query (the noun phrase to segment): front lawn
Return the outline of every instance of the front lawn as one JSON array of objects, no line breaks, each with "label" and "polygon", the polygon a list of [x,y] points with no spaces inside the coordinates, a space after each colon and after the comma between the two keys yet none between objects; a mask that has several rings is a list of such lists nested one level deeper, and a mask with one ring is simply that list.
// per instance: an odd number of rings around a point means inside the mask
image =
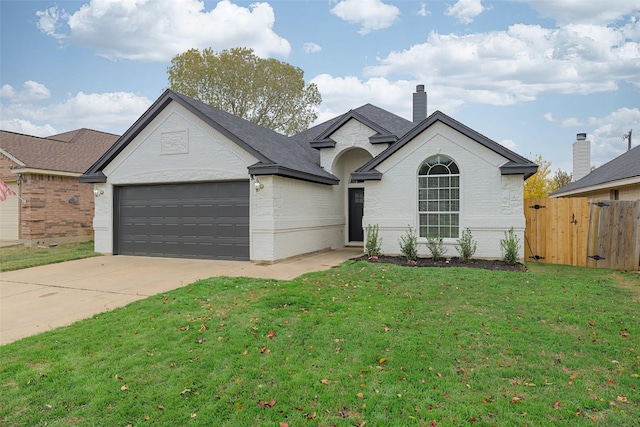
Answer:
[{"label": "front lawn", "polygon": [[640,424],[640,277],[636,274],[555,266],[529,265],[530,273],[498,272],[465,268],[415,268],[363,262],[348,262],[332,270],[310,274],[293,281],[223,278],[204,280],[56,330],[0,347],[0,425],[216,426],[517,426],[585,425],[628,426]]},{"label": "front lawn", "polygon": [[10,271],[43,265],[63,262],[78,259],[91,257],[101,255],[98,253],[94,252],[94,241],[82,243],[58,245],[51,247],[32,247],[20,245],[5,247],[0,248],[0,271]]}]

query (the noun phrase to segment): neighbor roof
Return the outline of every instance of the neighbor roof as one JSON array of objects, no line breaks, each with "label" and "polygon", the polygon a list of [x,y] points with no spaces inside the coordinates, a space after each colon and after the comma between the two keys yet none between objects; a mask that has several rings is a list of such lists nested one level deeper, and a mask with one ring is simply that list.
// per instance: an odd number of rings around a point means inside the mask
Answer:
[{"label": "neighbor roof", "polygon": [[27,168],[61,172],[82,173],[92,164],[118,139],[117,135],[84,128],[51,136],[45,138],[7,131],[0,131],[0,151],[19,164],[23,168]]},{"label": "neighbor roof", "polygon": [[354,180],[379,180],[383,176],[375,168],[418,135],[437,122],[441,122],[500,155],[507,160],[500,168],[502,175],[520,174],[524,174],[525,179],[531,176],[537,171],[538,165],[519,155],[490,139],[441,112],[436,111],[406,133],[396,142],[390,145],[388,148],[368,162],[351,175]]},{"label": "neighbor roof", "polygon": [[80,179],[83,182],[106,182],[106,177],[103,173],[104,168],[171,102],[177,102],[259,160],[256,164],[249,166],[248,172],[253,175],[277,175],[326,184],[336,184],[340,181],[333,175],[321,168],[312,153],[297,144],[293,144],[287,136],[280,134],[189,97],[167,89],[141,117],[122,136],[99,160],[92,165]]},{"label": "neighbor roof", "polygon": [[620,184],[621,180],[634,180],[640,183],[640,144],[596,169],[579,180],[570,183],[564,187],[551,194],[551,196],[559,196],[587,192],[593,189],[597,186],[601,187],[609,184],[610,188]]}]

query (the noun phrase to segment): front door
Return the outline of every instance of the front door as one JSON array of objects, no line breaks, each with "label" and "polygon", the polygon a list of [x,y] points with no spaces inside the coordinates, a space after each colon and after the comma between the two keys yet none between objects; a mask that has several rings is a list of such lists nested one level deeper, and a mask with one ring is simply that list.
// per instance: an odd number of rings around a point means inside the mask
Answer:
[{"label": "front door", "polygon": [[364,242],[364,235],[362,221],[364,210],[364,188],[348,188],[348,219],[349,217],[348,226],[349,242]]}]

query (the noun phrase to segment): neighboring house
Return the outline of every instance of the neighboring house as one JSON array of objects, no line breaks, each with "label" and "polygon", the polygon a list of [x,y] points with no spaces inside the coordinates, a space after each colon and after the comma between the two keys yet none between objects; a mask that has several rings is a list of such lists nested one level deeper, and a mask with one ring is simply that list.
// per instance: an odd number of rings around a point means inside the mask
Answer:
[{"label": "neighboring house", "polygon": [[552,193],[549,197],[583,197],[596,199],[633,201],[640,200],[640,145],[631,149],[589,173],[585,176]]},{"label": "neighboring house", "polygon": [[289,138],[168,89],[79,180],[94,184],[97,193],[94,224],[96,251],[115,254],[248,260],[270,262],[325,249],[364,244],[363,224],[378,224],[384,254],[399,254],[398,239],[411,227],[419,232],[420,254],[426,254],[426,235],[437,234],[444,238],[450,256],[457,256],[454,246],[464,228],[469,227],[478,242],[477,257],[501,258],[500,240],[511,226],[523,242],[525,222],[523,210],[523,180],[537,171],[538,166],[438,111],[426,118],[426,94],[422,85],[414,95],[414,123],[369,104],[365,105]]},{"label": "neighboring house", "polygon": [[79,183],[78,177],[102,155],[117,140],[119,136],[88,129],[80,129],[44,138],[0,130],[0,177],[16,195],[9,196],[5,201],[0,202],[0,239],[4,241],[15,241],[30,245],[87,241],[93,239],[92,219],[94,215],[94,199],[92,186]]}]

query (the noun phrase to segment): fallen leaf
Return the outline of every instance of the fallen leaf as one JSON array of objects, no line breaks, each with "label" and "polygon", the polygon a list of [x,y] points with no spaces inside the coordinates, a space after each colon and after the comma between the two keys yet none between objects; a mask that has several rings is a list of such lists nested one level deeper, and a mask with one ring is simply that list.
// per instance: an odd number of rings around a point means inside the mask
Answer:
[{"label": "fallen leaf", "polygon": [[201,333],[205,331],[206,331],[206,327],[205,323],[202,323],[200,328],[199,331]]},{"label": "fallen leaf", "polygon": [[518,397],[514,397],[511,399],[511,403],[518,403],[522,401],[522,398]]},{"label": "fallen leaf", "polygon": [[473,417],[470,417],[470,423],[475,423],[478,421],[474,418],[476,417],[471,416]]},{"label": "fallen leaf", "polygon": [[620,332],[621,336],[625,338],[629,337],[628,336],[628,333],[626,329],[622,329]]},{"label": "fallen leaf", "polygon": [[258,406],[261,408],[272,408],[274,405],[275,407],[276,402],[275,400],[267,401],[269,402],[260,400],[258,402]]},{"label": "fallen leaf", "polygon": [[330,384],[330,381],[327,379],[322,379],[321,378],[320,383],[326,385]]},{"label": "fallen leaf", "polygon": [[279,427],[288,427],[288,423],[286,422],[280,422],[279,425]]},{"label": "fallen leaf", "polygon": [[191,413],[190,416],[190,418],[194,418],[198,415],[195,413]]},{"label": "fallen leaf", "polygon": [[157,409],[163,410],[164,408],[164,406],[160,404],[161,405],[157,405]]},{"label": "fallen leaf", "polygon": [[556,399],[556,401],[554,401],[553,406],[553,408],[557,410],[558,408],[559,410],[559,403]]},{"label": "fallen leaf", "polygon": [[144,416],[144,418],[147,422],[150,418],[150,417],[148,414]]},{"label": "fallen leaf", "polygon": [[267,335],[268,338],[272,339],[277,336],[274,330],[275,329],[270,329],[269,333]]},{"label": "fallen leaf", "polygon": [[589,322],[589,327],[593,327],[595,326],[595,322],[592,320],[590,321]]},{"label": "fallen leaf", "polygon": [[384,364],[386,362],[386,358],[381,358],[379,361],[380,364]]},{"label": "fallen leaf", "polygon": [[120,387],[121,391],[125,391],[129,390],[128,386],[126,385],[124,385]]},{"label": "fallen leaf", "polygon": [[363,392],[362,394],[361,392],[357,394],[358,399],[359,398],[363,398]]},{"label": "fallen leaf", "polygon": [[437,424],[436,420],[434,420],[430,423],[430,427],[436,427],[437,425]]},{"label": "fallen leaf", "polygon": [[308,414],[307,416],[307,420],[313,420],[316,418],[316,414],[315,410],[312,414]]},{"label": "fallen leaf", "polygon": [[618,401],[624,403],[628,403],[628,399],[625,397],[621,395],[618,395],[616,399]]}]

